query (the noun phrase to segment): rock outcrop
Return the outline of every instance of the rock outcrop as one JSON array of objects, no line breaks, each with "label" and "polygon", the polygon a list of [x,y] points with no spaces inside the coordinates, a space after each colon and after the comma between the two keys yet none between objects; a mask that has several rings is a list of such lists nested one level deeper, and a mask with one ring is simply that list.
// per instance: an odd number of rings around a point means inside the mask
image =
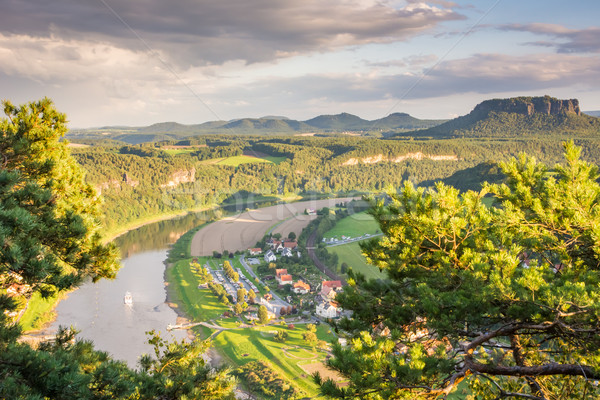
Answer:
[{"label": "rock outcrop", "polygon": [[499,112],[515,113],[525,115],[531,115],[538,113],[549,115],[555,115],[567,113],[573,113],[577,115],[581,115],[579,101],[575,99],[562,100],[547,96],[541,97],[520,97],[505,99],[494,99],[485,101],[477,105],[472,113],[482,113],[487,114],[492,111]]},{"label": "rock outcrop", "polygon": [[196,171],[194,167],[189,170],[179,170],[174,172],[171,176],[169,180],[164,184],[160,185],[161,188],[168,187],[174,187],[180,185],[178,184],[193,182],[195,181],[195,173]]},{"label": "rock outcrop", "polygon": [[435,161],[459,161],[458,157],[455,155],[437,155],[425,154],[421,152],[416,152],[414,153],[407,153],[403,155],[400,155],[387,158],[382,154],[372,156],[368,156],[360,158],[350,158],[341,164],[344,166],[356,165],[360,163],[367,164],[373,164],[386,161],[396,163],[411,159],[414,160],[420,160],[427,159]]}]

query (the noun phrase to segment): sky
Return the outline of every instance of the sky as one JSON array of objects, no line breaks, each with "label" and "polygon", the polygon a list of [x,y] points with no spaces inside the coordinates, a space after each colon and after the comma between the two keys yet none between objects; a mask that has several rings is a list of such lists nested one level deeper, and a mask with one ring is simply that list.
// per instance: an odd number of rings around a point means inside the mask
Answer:
[{"label": "sky", "polygon": [[346,112],[371,120],[396,112],[404,112],[421,119],[445,119],[467,114],[483,99],[547,95],[560,98],[579,98],[582,111],[600,110],[600,1],[466,0],[451,1],[377,0],[73,0],[0,0],[0,99],[19,104],[49,96],[67,117],[71,128],[123,125],[140,126],[169,121],[190,124],[249,117],[282,116],[303,121],[319,115]]}]

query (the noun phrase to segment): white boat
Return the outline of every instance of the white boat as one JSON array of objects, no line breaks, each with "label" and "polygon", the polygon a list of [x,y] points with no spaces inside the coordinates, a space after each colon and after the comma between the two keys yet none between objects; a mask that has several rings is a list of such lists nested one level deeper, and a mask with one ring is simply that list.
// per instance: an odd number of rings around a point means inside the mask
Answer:
[{"label": "white boat", "polygon": [[133,304],[133,300],[132,296],[130,292],[126,292],[126,293],[124,297],[124,304],[131,306]]}]

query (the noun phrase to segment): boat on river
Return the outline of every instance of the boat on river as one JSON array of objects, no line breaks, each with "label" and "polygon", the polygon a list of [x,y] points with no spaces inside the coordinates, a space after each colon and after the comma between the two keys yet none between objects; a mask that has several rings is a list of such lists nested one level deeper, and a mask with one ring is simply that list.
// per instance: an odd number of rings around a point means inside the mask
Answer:
[{"label": "boat on river", "polygon": [[129,306],[133,305],[133,300],[132,296],[130,292],[126,292],[126,293],[124,297],[124,304],[129,305]]}]

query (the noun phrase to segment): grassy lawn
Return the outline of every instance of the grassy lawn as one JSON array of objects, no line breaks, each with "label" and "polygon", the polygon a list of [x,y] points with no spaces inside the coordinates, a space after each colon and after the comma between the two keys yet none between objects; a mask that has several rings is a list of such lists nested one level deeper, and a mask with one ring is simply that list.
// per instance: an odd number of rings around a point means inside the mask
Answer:
[{"label": "grassy lawn", "polygon": [[262,158],[253,157],[244,155],[229,157],[221,159],[215,163],[216,165],[239,166],[240,164],[251,163],[268,163],[279,164],[287,159],[286,157],[279,157],[269,156]]},{"label": "grassy lawn", "polygon": [[40,294],[36,292],[30,300],[27,309],[21,318],[19,323],[24,331],[27,331],[41,328],[46,323],[54,319],[55,315],[54,311],[54,307],[58,304],[58,300],[61,295],[54,296],[46,299],[42,298]]},{"label": "grassy lawn", "polygon": [[361,250],[359,246],[359,242],[354,242],[338,246],[328,247],[327,252],[338,255],[339,265],[345,262],[352,268],[354,272],[358,272],[364,275],[368,279],[386,279],[386,275],[378,270],[379,269],[366,263],[365,257],[361,254]]},{"label": "grassy lawn", "polygon": [[[302,334],[305,330],[305,325],[296,325],[295,329],[291,330],[285,327],[275,326],[258,327],[253,329],[249,328],[232,331],[224,331],[213,340],[213,344],[235,365],[242,365],[252,361],[265,360],[272,364],[275,371],[283,376],[299,389],[305,392],[310,397],[315,398],[318,394],[318,388],[298,365],[310,361],[324,360],[325,352],[319,351],[313,352],[312,348],[306,345],[302,338]],[[274,341],[272,332],[277,330],[284,330],[288,332],[289,336],[285,343],[281,343]],[[319,338],[331,340],[333,336],[326,334],[328,327],[320,326],[317,332]]]},{"label": "grassy lawn", "polygon": [[195,274],[191,271],[189,266],[191,259],[178,261],[174,266],[167,269],[168,282],[171,282],[171,292],[182,306],[185,313],[191,318],[196,321],[206,321],[212,319],[219,318],[222,313],[230,309],[222,304],[214,294],[206,289],[198,289],[199,281]]},{"label": "grassy lawn", "polygon": [[339,239],[342,235],[350,237],[358,237],[363,235],[366,233],[372,234],[379,233],[379,226],[375,221],[372,216],[364,212],[360,213],[354,214],[342,219],[336,223],[335,227],[324,234],[324,238],[338,237]]}]

